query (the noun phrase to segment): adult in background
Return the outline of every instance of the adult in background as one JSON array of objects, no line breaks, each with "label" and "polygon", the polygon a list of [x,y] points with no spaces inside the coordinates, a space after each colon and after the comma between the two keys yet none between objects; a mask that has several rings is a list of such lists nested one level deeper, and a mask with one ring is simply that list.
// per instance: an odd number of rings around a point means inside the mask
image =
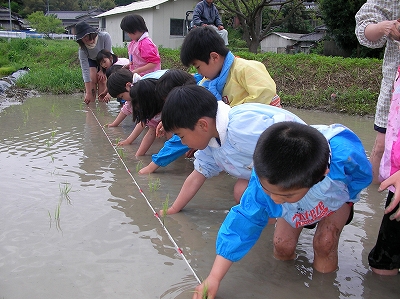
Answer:
[{"label": "adult in background", "polygon": [[85,95],[84,102],[88,104],[95,101],[96,97],[96,93],[101,94],[106,88],[106,76],[102,71],[96,60],[98,52],[104,49],[112,52],[112,44],[110,35],[106,32],[100,32],[85,22],[80,22],[75,25],[76,40],[80,47],[78,52],[83,78],[85,85]]},{"label": "adult in background", "polygon": [[388,0],[368,0],[355,15],[356,25],[355,32],[360,44],[370,48],[380,48],[386,46],[385,51],[382,68],[382,72],[383,76],[375,114],[374,129],[377,133],[375,143],[370,156],[370,160],[373,168],[373,183],[379,183],[378,175],[380,162],[385,148],[385,135],[387,126],[387,122],[394,81],[397,69],[400,64],[400,54],[398,41],[400,40],[400,22],[396,20],[400,19],[400,1]]},{"label": "adult in background", "polygon": [[226,29],[224,29],[223,23],[220,17],[218,10],[213,2],[215,0],[203,0],[197,4],[194,9],[193,14],[193,26],[197,27],[198,26],[210,26],[214,28],[219,34],[223,39],[226,45],[228,45],[228,33]]}]

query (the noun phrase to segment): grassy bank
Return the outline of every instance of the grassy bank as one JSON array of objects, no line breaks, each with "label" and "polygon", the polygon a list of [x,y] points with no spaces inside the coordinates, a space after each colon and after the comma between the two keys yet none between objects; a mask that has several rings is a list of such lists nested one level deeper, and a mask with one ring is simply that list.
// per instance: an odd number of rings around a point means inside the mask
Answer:
[{"label": "grassy bank", "polygon": [[[284,106],[339,112],[351,114],[366,115],[373,115],[381,81],[381,60],[373,59],[360,59],[298,54],[292,55],[268,53],[254,54],[243,51],[233,51],[234,54],[243,58],[257,60],[264,63],[276,83],[278,93],[281,97]],[[0,39],[0,49],[3,54],[0,58],[0,76],[5,76],[20,68],[27,66],[32,70],[17,82],[18,87],[59,94],[83,92],[83,85],[79,63],[77,55],[78,46],[76,42],[68,40],[55,41],[51,40],[27,39],[23,40],[19,39]],[[177,68],[188,70],[180,63],[178,50],[159,48],[162,59],[162,68]],[[127,48],[113,48],[114,52],[121,57],[127,57]]]}]

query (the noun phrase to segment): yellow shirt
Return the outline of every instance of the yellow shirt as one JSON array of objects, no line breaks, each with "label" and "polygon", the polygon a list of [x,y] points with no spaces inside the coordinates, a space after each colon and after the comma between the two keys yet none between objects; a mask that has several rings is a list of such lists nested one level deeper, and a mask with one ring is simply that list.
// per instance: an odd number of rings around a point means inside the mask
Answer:
[{"label": "yellow shirt", "polygon": [[248,60],[236,57],[230,69],[226,84],[223,90],[222,100],[227,103],[232,107],[244,103],[259,103],[270,104],[272,99],[276,96],[276,85],[263,63],[253,60]]}]

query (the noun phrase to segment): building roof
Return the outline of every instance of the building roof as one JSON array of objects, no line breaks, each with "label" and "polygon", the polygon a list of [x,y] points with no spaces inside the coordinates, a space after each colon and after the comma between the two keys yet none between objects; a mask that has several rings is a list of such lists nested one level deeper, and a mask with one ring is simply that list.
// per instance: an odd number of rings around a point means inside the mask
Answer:
[{"label": "building roof", "polygon": [[271,33],[266,36],[268,36],[272,34],[278,35],[280,37],[288,40],[299,41],[304,42],[309,41],[313,42],[321,40],[325,35],[325,31],[317,31],[312,33],[304,34],[289,33],[277,32],[271,32]]},{"label": "building roof", "polygon": [[87,11],[49,11],[45,14],[48,15],[56,15],[57,18],[63,20],[76,20],[77,17],[83,14],[87,13]]},{"label": "building roof", "polygon": [[301,38],[304,34],[289,33],[279,32],[272,32],[266,36],[273,34],[280,36],[282,38],[290,40],[294,40],[297,41],[301,39]]},{"label": "building roof", "polygon": [[57,18],[63,20],[78,20],[83,17],[87,17],[94,16],[100,13],[104,12],[104,10],[99,8],[95,8],[87,11],[50,11],[45,15],[56,15]]},{"label": "building roof", "polygon": [[314,33],[305,34],[298,40],[301,41],[308,41],[312,42],[319,41],[324,38],[325,34],[325,32],[312,32]]},{"label": "building roof", "polygon": [[[9,9],[4,8],[0,8],[0,18],[6,20],[10,20],[10,13]],[[11,19],[15,21],[22,22],[22,20],[21,16],[13,12],[11,12]]]},{"label": "building roof", "polygon": [[97,17],[104,17],[106,16],[119,14],[123,13],[151,8],[169,1],[170,0],[142,0],[144,1],[140,1],[134,2],[128,5],[123,6],[119,6],[112,9],[101,14],[97,15]]}]

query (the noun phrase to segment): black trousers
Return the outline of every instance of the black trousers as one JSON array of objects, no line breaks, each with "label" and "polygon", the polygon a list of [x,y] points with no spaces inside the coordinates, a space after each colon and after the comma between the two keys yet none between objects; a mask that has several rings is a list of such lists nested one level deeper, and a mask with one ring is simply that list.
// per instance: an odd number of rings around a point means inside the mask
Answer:
[{"label": "black trousers", "polygon": [[[389,220],[390,215],[394,213],[399,209],[399,205],[389,213],[384,215],[382,221],[378,235],[377,241],[375,246],[369,254],[368,259],[370,266],[377,269],[388,270],[396,269],[400,268],[400,222],[395,220]],[[389,191],[385,207],[389,205],[394,195],[395,194]]]}]

